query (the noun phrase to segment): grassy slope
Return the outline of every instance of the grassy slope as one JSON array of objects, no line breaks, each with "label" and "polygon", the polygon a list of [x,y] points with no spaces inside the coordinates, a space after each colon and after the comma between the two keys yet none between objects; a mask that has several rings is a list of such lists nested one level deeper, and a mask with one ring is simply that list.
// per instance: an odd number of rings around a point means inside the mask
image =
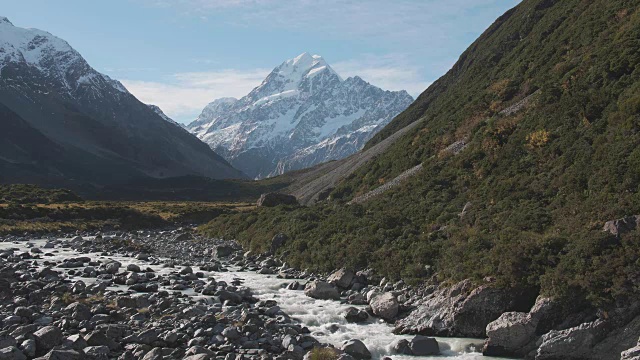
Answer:
[{"label": "grassy slope", "polygon": [[[543,293],[555,295],[581,295],[598,304],[636,292],[640,284],[640,238],[637,231],[616,239],[601,232],[604,221],[640,212],[640,12],[636,0],[526,0],[501,17],[464,53],[454,67],[426,91],[368,145],[374,144],[406,125],[423,117],[428,120],[340,184],[332,194],[335,201],[306,208],[259,209],[251,214],[221,216],[203,228],[207,233],[235,237],[256,250],[265,250],[272,235],[282,231],[292,238],[286,247],[289,262],[300,267],[327,270],[344,265],[359,267],[372,266],[385,276],[424,279],[430,274],[424,267],[429,264],[441,280],[478,279],[493,275],[502,286],[525,285],[540,287]],[[363,205],[344,206],[344,201],[374,188],[422,161],[424,170],[403,185]],[[533,93],[533,100],[524,110],[509,116],[499,116],[499,111]],[[468,148],[455,157],[441,150],[460,138],[469,141]],[[468,201],[473,204],[463,218],[458,215]]]}]

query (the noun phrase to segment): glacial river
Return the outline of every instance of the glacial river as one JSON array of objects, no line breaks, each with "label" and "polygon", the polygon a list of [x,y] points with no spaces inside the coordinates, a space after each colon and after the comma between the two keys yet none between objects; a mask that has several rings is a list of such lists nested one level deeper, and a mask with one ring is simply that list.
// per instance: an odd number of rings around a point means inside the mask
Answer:
[{"label": "glacial river", "polygon": [[[275,275],[263,275],[252,272],[232,270],[225,272],[203,272],[205,276],[229,283],[238,278],[243,280],[243,285],[251,289],[255,296],[261,300],[275,300],[283,311],[297,321],[310,329],[312,335],[321,342],[330,343],[338,347],[344,340],[358,339],[364,342],[372,354],[374,360],[387,356],[397,360],[409,360],[446,358],[447,359],[498,359],[482,356],[481,351],[483,339],[447,338],[437,338],[442,354],[438,356],[421,357],[398,355],[393,355],[393,345],[401,339],[411,339],[411,336],[392,334],[392,326],[376,318],[371,318],[366,323],[348,323],[342,315],[347,308],[354,306],[330,300],[317,300],[305,296],[303,291],[287,290],[286,285],[295,280],[278,279]],[[87,256],[98,261],[116,260],[123,264],[122,270],[129,264],[136,264],[143,268],[149,267],[159,274],[166,274],[177,269],[153,265],[149,262],[124,256],[103,256],[98,253],[80,253],[63,246],[57,246],[53,249],[42,249],[46,240],[34,240],[27,242],[0,242],[0,250],[13,248],[28,252],[31,247],[39,247],[45,254],[42,259],[59,261],[80,256]],[[89,284],[97,279],[75,277],[68,275],[70,280],[82,280]],[[128,287],[115,285],[109,289],[126,291]],[[184,293],[200,298],[206,297],[188,290]],[[355,306],[361,308],[365,306]]]}]

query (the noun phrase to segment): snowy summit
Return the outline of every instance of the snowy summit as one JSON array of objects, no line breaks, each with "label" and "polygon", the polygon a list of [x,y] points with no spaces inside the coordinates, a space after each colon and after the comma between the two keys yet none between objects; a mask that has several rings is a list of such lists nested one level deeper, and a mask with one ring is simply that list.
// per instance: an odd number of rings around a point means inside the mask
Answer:
[{"label": "snowy summit", "polygon": [[413,100],[406,91],[385,91],[368,83],[356,76],[343,80],[321,56],[305,53],[286,61],[271,72],[261,84],[241,99],[227,98],[215,100],[206,107],[198,118],[187,128],[235,166],[251,177],[260,178],[277,175],[292,170],[304,168],[323,162],[343,158],[360,150],[370,138],[410,104]]}]

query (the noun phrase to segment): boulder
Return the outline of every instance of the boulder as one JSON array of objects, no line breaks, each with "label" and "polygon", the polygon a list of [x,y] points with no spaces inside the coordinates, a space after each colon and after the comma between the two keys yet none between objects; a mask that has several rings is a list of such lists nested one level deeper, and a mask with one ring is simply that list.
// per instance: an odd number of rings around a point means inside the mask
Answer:
[{"label": "boulder", "polygon": [[483,349],[483,355],[488,356],[524,356],[528,351],[525,347],[535,339],[536,333],[537,319],[530,316],[529,314],[521,312],[506,312],[496,320],[488,324],[486,328],[487,339]]},{"label": "boulder", "polygon": [[399,304],[395,296],[391,293],[387,292],[373,296],[370,302],[370,305],[374,314],[388,321],[390,321],[394,319],[398,313],[399,308]]},{"label": "boulder", "polygon": [[348,289],[352,282],[354,277],[354,273],[350,270],[343,268],[336,271],[329,276],[327,280],[328,282],[337,286],[343,289]]},{"label": "boulder", "polygon": [[347,354],[358,360],[364,360],[371,359],[371,353],[362,341],[355,339],[344,341],[340,347],[340,350],[344,351]]},{"label": "boulder", "polygon": [[419,334],[435,336],[463,337],[482,338],[486,337],[486,328],[488,324],[497,319],[505,312],[512,311],[528,311],[534,303],[535,297],[535,292],[495,288],[488,284],[475,288],[469,279],[450,287],[439,289],[431,294],[414,310],[406,317],[396,322],[394,333],[405,334]]},{"label": "boulder", "polygon": [[318,281],[314,281],[307,283],[304,290],[304,294],[312,298],[326,300],[340,300],[340,295],[337,289],[330,284],[326,282]]},{"label": "boulder", "polygon": [[640,215],[633,216],[629,216],[619,219],[607,221],[603,227],[603,231],[608,232],[618,237],[625,233],[633,230],[640,226]]},{"label": "boulder", "polygon": [[273,237],[271,241],[270,252],[273,254],[285,244],[288,239],[287,235],[283,233],[278,233]]},{"label": "boulder", "polygon": [[55,349],[57,350],[52,350],[44,356],[34,359],[37,360],[77,360],[86,359],[86,357],[80,353],[74,350],[63,350]]},{"label": "boulder", "polygon": [[218,258],[224,258],[229,256],[235,252],[235,250],[233,247],[225,245],[220,245],[215,247],[215,256]]},{"label": "boulder", "polygon": [[369,316],[367,312],[354,307],[349,307],[345,312],[343,316],[344,316],[347,321],[348,322],[352,323],[356,323],[363,322],[367,320]]},{"label": "boulder", "polygon": [[609,327],[606,321],[599,319],[589,323],[584,323],[575,327],[563,330],[553,330],[541,336],[540,344],[535,355],[536,360],[573,359],[585,359],[590,358],[593,346],[605,338]]},{"label": "boulder", "polygon": [[296,197],[291,195],[279,193],[265,193],[267,194],[262,194],[257,203],[257,207],[274,207],[280,205],[299,205],[298,201]]},{"label": "boulder", "polygon": [[10,346],[0,349],[0,360],[26,360],[27,356],[15,346]]},{"label": "boulder", "polygon": [[640,360],[640,339],[638,339],[637,345],[634,347],[626,350],[621,353],[621,357],[620,360]]},{"label": "boulder", "polygon": [[413,338],[408,344],[410,350],[412,355],[417,356],[428,356],[441,354],[438,343],[436,339],[418,335]]},{"label": "boulder", "polygon": [[112,261],[106,264],[105,265],[105,271],[110,274],[116,274],[119,270],[122,264],[116,261]]},{"label": "boulder", "polygon": [[38,351],[42,352],[47,351],[62,343],[63,338],[63,334],[61,330],[57,327],[53,326],[46,326],[37,331],[33,333],[34,338],[35,338]]}]

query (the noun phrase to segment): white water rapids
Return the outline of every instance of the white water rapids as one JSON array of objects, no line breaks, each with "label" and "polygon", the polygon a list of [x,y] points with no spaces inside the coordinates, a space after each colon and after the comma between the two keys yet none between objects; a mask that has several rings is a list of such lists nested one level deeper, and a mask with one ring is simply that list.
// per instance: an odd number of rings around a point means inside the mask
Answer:
[{"label": "white water rapids", "polygon": [[[393,355],[393,346],[401,339],[411,339],[413,336],[392,334],[393,326],[371,317],[367,323],[348,323],[342,314],[352,305],[329,300],[317,300],[305,296],[303,291],[287,290],[286,285],[295,280],[278,279],[275,275],[262,275],[254,272],[232,271],[225,272],[203,272],[205,277],[212,277],[217,281],[223,281],[230,283],[236,278],[243,279],[243,285],[251,289],[255,296],[261,300],[275,300],[284,312],[308,328],[313,336],[321,342],[330,343],[338,347],[346,340],[358,339],[364,342],[372,354],[374,360],[387,356],[391,357],[395,360],[410,360],[443,358],[450,359],[481,359],[486,360],[494,358],[481,356],[482,339],[446,338],[436,338],[440,346],[441,355],[425,357]],[[43,240],[32,240],[28,242],[0,242],[0,251],[13,248],[19,251],[29,251],[32,246],[43,250],[43,260],[38,260],[38,265],[42,265],[44,260],[57,261],[86,255],[96,261],[117,260],[126,268],[127,264],[136,264],[143,268],[151,267],[158,275],[173,272],[180,268],[165,268],[145,261],[123,256],[103,256],[98,253],[81,253],[68,248],[57,246],[53,249],[41,249],[47,241]],[[70,280],[82,280],[89,285],[97,279],[67,275]],[[128,287],[116,285],[108,289],[126,291]],[[187,289],[184,293],[201,298],[207,298]],[[66,272],[70,269],[56,269]],[[365,306],[354,306],[360,308]]]}]

